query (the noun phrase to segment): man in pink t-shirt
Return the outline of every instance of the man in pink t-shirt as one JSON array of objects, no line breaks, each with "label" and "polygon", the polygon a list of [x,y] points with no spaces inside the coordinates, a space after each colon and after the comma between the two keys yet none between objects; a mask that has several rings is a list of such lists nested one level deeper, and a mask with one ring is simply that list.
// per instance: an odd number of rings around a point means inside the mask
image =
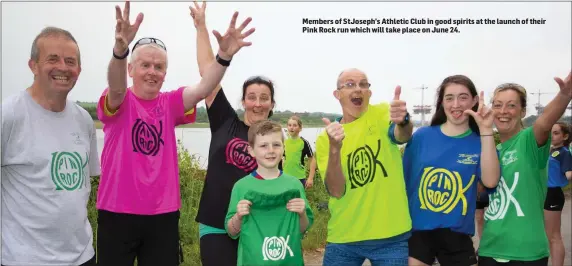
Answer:
[{"label": "man in pink t-shirt", "polygon": [[[205,72],[200,82],[193,86],[183,86],[170,92],[160,92],[168,66],[166,45],[156,38],[143,38],[136,42],[132,49],[129,64],[125,60],[129,54],[129,47],[143,19],[143,13],[138,15],[133,26],[129,21],[130,3],[126,2],[123,14],[117,5],[116,12],[117,21],[113,54],[108,70],[108,88],[102,93],[97,106],[98,117],[104,125],[103,130],[105,134],[101,165],[102,171],[97,198],[98,219],[97,256],[99,265],[132,265],[136,257],[139,265],[178,265],[182,254],[179,242],[178,224],[181,204],[175,126],[196,122],[196,104],[212,92],[221,80],[234,54],[251,43],[242,41],[255,30],[242,32],[249,22],[249,18],[236,30],[235,26],[238,13],[233,14],[230,26],[223,37],[219,32],[213,32],[219,44],[217,59]],[[132,79],[133,86],[127,87],[126,69]]]}]

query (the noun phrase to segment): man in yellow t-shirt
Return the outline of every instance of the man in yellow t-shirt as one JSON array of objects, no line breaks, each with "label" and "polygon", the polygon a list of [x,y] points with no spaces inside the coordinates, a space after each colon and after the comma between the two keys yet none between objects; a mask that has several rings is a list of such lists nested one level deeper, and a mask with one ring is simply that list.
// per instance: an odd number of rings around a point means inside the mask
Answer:
[{"label": "man in yellow t-shirt", "polygon": [[362,265],[366,258],[374,265],[408,265],[408,241],[410,234],[411,224],[403,174],[401,154],[398,145],[408,142],[414,129],[410,122],[405,102],[398,99],[402,88],[396,87],[393,102],[370,105],[369,100],[372,94],[367,77],[362,71],[355,69],[347,69],[339,75],[334,96],[341,103],[343,117],[333,122],[323,118],[327,129],[319,135],[316,142],[316,157],[319,170],[330,196],[329,205],[331,217],[328,223],[328,238],[323,262],[323,266],[340,265]]}]

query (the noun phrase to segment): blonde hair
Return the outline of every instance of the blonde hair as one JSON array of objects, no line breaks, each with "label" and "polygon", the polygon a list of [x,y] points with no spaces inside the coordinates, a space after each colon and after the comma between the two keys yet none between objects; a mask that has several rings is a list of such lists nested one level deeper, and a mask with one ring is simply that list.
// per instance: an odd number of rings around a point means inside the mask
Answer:
[{"label": "blonde hair", "polygon": [[302,128],[302,122],[300,118],[298,116],[294,115],[292,116],[287,120],[292,120],[296,121],[299,127]]}]

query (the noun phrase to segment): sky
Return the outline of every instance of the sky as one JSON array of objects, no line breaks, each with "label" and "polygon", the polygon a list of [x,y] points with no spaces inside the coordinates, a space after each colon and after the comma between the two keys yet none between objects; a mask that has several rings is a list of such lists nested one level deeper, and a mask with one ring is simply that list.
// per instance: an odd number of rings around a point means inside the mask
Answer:
[{"label": "sky", "polygon": [[[210,30],[226,31],[233,12],[239,11],[239,24],[249,15],[253,20],[249,26],[257,30],[246,40],[254,43],[249,47],[245,47],[236,54],[221,83],[232,105],[236,108],[240,108],[241,86],[244,80],[253,75],[265,75],[276,83],[276,109],[298,112],[318,112],[341,113],[339,102],[333,97],[337,77],[343,69],[358,68],[367,73],[373,93],[371,103],[391,101],[396,85],[402,86],[401,99],[405,99],[411,113],[413,105],[420,105],[422,100],[420,87],[424,86],[424,104],[434,104],[436,89],[442,80],[450,75],[461,74],[468,76],[484,94],[488,102],[495,86],[505,82],[521,83],[529,92],[542,92],[540,103],[545,104],[560,90],[553,77],[565,78],[572,68],[571,2],[504,2],[500,3],[484,2],[427,3],[415,2],[304,3],[300,2],[208,2],[207,7],[207,25]],[[78,41],[82,57],[82,70],[78,82],[68,97],[73,100],[95,102],[107,85],[106,73],[114,42],[115,16],[115,5],[123,6],[124,2],[2,2],[2,99],[21,91],[32,84],[33,76],[27,64],[33,39],[45,26],[56,26],[69,30]],[[163,91],[173,90],[180,86],[197,84],[200,79],[196,58],[196,32],[188,7],[193,2],[177,2],[159,3],[131,2],[131,16],[132,22],[140,11],[146,15],[135,39],[151,36],[163,40],[168,48],[169,66]],[[439,27],[457,27],[460,33],[302,33],[303,26],[329,27],[333,25],[302,25],[303,18],[314,19],[428,19],[544,19],[546,23],[538,25],[443,25]],[[534,106],[539,97],[530,94],[528,114],[535,114]],[[385,27],[427,27],[432,29],[434,25],[411,25],[378,25]],[[211,32],[211,42],[215,53],[219,47]],[[334,25],[339,28],[353,25]]]}]

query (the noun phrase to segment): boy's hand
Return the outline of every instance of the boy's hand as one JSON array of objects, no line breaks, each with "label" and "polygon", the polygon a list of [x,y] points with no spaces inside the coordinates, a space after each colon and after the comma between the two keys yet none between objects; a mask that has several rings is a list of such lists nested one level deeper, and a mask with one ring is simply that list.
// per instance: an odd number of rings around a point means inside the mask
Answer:
[{"label": "boy's hand", "polygon": [[237,205],[237,212],[238,218],[242,218],[244,216],[249,214],[251,204],[253,204],[250,201],[246,200],[240,200]]},{"label": "boy's hand", "polygon": [[301,215],[305,214],[306,204],[306,202],[301,198],[294,198],[296,199],[292,199],[288,202],[286,207],[289,211],[297,213],[300,215]]}]

